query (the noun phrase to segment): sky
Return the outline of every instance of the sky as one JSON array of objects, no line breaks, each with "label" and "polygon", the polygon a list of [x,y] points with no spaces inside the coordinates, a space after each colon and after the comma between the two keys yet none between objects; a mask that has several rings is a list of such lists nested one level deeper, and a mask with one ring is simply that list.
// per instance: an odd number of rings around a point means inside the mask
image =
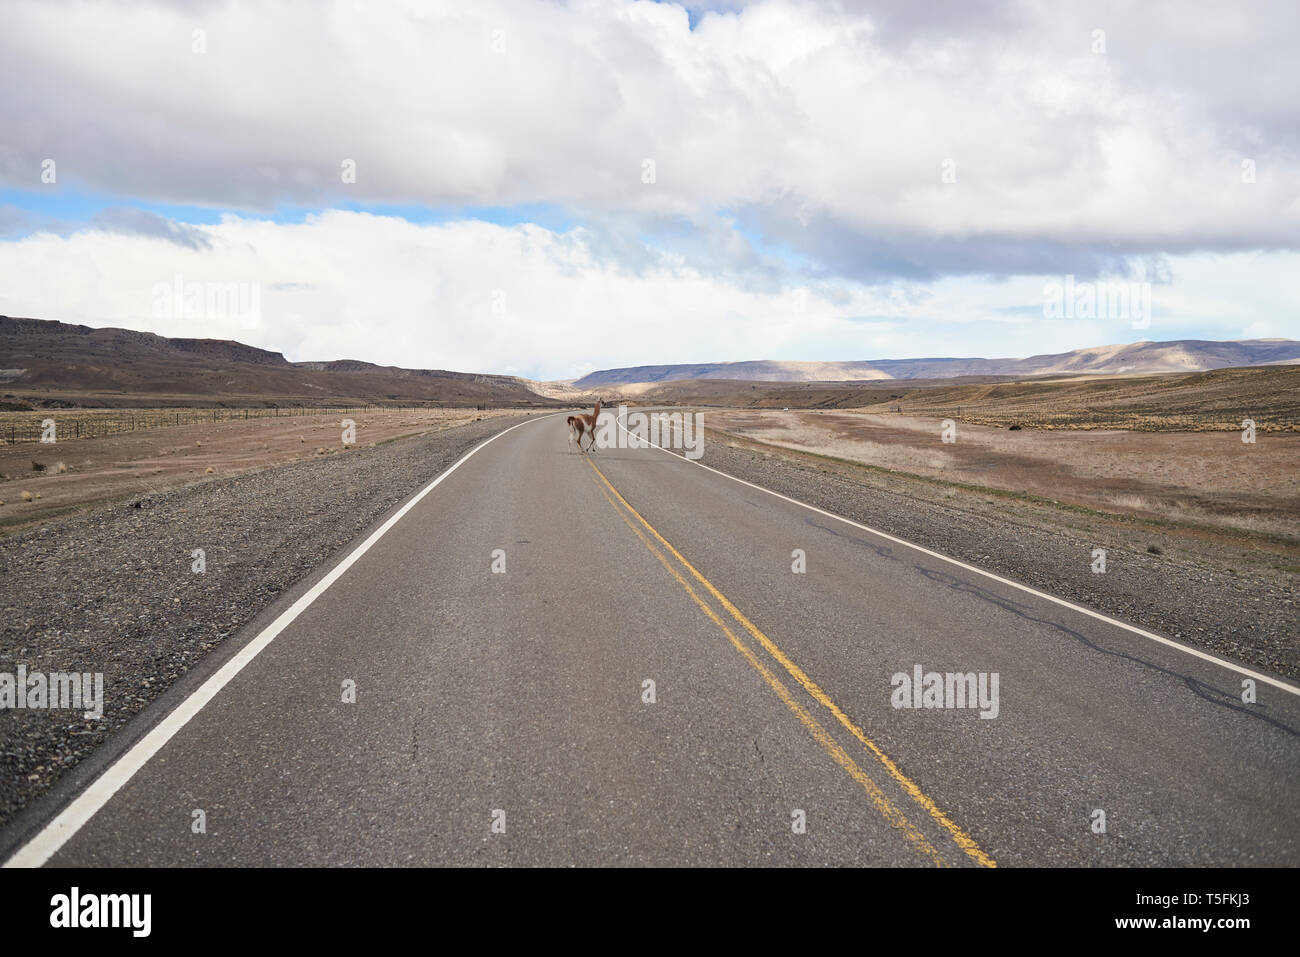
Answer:
[{"label": "sky", "polygon": [[565,379],[616,366],[760,359],[845,360],[942,356],[1023,356],[1141,340],[1300,337],[1300,5],[1283,2],[928,3],[909,0],[692,4],[590,0],[567,2],[85,2],[5,0],[0,18],[0,314],[248,342],[296,361],[353,358],[385,364]]}]

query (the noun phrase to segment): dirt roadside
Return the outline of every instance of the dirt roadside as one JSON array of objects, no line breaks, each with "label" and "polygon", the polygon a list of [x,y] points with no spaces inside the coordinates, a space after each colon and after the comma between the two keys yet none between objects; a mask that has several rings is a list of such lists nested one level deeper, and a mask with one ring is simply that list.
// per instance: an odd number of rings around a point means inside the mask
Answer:
[{"label": "dirt roadside", "polygon": [[[800,411],[721,411],[705,413],[708,426],[730,437],[857,464],[888,474],[939,483],[955,496],[960,491],[998,493],[999,499],[1060,506],[1061,518],[1073,520],[1070,509],[1082,509],[1090,521],[1146,523],[1155,531],[1210,543],[1242,542],[1252,559],[1277,555],[1280,565],[1300,566],[1300,433],[1259,434],[1253,444],[1242,443],[1240,432],[1148,432],[1009,429],[958,423],[951,444],[942,440],[942,420],[903,415]],[[918,492],[926,483],[912,483]]]},{"label": "dirt roadside", "polygon": [[318,457],[352,452],[407,436],[426,434],[486,419],[520,414],[509,410],[478,411],[463,409],[365,409],[350,413],[355,433],[345,437],[342,417],[335,414],[237,420],[157,428],[86,439],[62,439],[52,444],[24,443],[0,448],[0,536],[60,515],[106,503]]}]

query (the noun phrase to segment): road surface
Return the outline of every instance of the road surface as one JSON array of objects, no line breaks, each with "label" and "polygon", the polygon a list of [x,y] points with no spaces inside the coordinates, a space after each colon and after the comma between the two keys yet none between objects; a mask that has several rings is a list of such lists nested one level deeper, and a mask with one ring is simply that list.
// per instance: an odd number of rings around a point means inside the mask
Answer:
[{"label": "road surface", "polygon": [[[512,427],[469,455],[330,572],[246,630],[243,648],[152,710],[91,788],[58,796],[42,819],[23,818],[9,865],[884,865],[921,866],[1300,864],[1300,698],[1288,684],[1197,654],[721,475],[657,448],[619,448],[569,455],[562,417],[543,417]],[[916,673],[998,675],[997,709],[901,707],[895,675]],[[1257,702],[1242,703],[1245,679],[1255,680]]]}]

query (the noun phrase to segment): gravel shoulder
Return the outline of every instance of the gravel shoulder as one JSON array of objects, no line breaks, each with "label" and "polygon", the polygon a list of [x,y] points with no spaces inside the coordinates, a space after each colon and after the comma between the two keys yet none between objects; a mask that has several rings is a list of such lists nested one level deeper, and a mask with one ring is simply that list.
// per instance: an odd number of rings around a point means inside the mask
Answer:
[{"label": "gravel shoulder", "polygon": [[[1297,611],[1297,575],[1266,548],[1252,547],[1248,540],[1214,541],[1167,523],[1151,523],[944,483],[773,446],[710,430],[701,463],[726,473],[1111,616],[1255,668],[1300,681],[1300,615]],[[1095,548],[1106,549],[1106,572],[1093,572]]]},{"label": "gravel shoulder", "polygon": [[[0,710],[0,826],[47,790],[216,648],[307,575],[354,542],[377,521],[477,444],[524,418],[495,417],[446,430],[135,498],[72,516],[0,540],[0,673],[67,672],[103,672],[105,709],[101,720],[86,720],[75,710]],[[206,571],[193,571],[195,549],[203,549]]]}]

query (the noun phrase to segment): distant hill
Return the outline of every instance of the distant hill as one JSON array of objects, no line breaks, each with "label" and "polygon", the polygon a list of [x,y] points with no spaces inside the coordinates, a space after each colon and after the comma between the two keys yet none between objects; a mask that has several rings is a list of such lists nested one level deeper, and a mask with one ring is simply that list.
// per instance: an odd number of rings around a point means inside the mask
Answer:
[{"label": "distant hill", "polygon": [[1300,363],[1300,342],[1282,339],[1227,341],[1184,340],[1107,346],[1018,359],[944,358],[834,362],[763,361],[647,366],[598,371],[572,382],[541,383],[513,376],[402,368],[349,359],[291,362],[280,353],[229,340],[174,338],[119,328],[96,328],[46,320],[0,316],[0,403],[46,406],[287,405],[396,404],[554,406],[591,400],[594,389],[606,398],[748,406],[857,407],[961,378],[970,383],[1043,376],[1186,373],[1225,368]]},{"label": "distant hill", "polygon": [[984,383],[953,379],[927,383],[909,382],[900,399],[867,397],[873,402],[866,410],[879,413],[903,407],[908,414],[938,419],[953,417],[982,425],[1081,429],[1114,428],[1143,431],[1198,430],[1239,430],[1244,419],[1250,419],[1263,431],[1300,431],[1300,363],[1266,366],[1226,368],[1206,371],[1129,376],[1084,376],[1048,377]]},{"label": "distant hill", "polygon": [[151,405],[326,405],[330,404],[555,405],[556,401],[533,392],[527,380],[508,376],[388,367],[352,360],[292,363],[280,354],[233,341],[168,337],[118,328],[93,328],[47,320],[0,317],[0,394],[45,405],[61,403],[98,406]]},{"label": "distant hill", "polygon": [[1284,339],[1223,341],[1184,340],[1103,346],[1056,354],[1007,359],[941,358],[831,362],[810,362],[765,360],[719,363],[642,366],[596,371],[571,383],[579,389],[699,379],[784,382],[831,382],[884,380],[940,379],[962,376],[1029,376],[1075,374],[1145,374],[1206,371],[1221,368],[1300,363],[1300,342]]}]

